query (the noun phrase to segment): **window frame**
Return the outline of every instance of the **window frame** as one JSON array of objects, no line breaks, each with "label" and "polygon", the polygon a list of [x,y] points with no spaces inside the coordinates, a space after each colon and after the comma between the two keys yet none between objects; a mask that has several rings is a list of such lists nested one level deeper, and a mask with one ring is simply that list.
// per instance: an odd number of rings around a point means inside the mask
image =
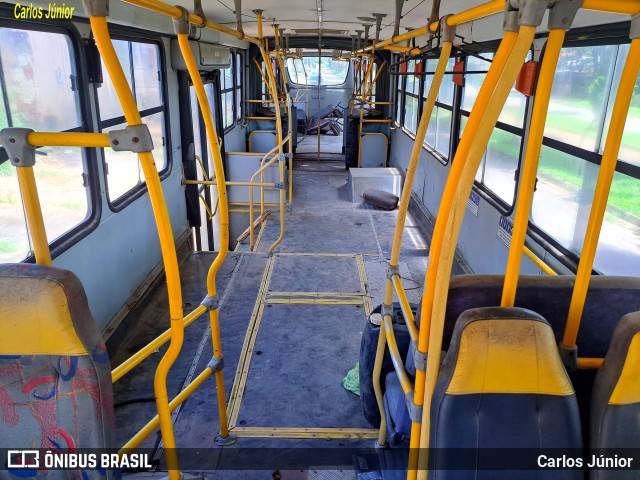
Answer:
[{"label": "window frame", "polygon": [[236,124],[241,124],[244,116],[244,100],[245,70],[244,58],[245,59],[244,51],[240,49],[235,49],[232,54],[235,60],[236,69],[235,76],[235,102],[236,110],[238,110],[238,105],[240,110],[235,112]]},{"label": "window frame", "polygon": [[[230,49],[230,64],[229,68],[231,68],[231,87],[227,88],[223,88],[224,78],[224,69],[220,69],[219,81],[220,99],[223,117],[222,116],[223,134],[226,134],[234,128],[238,122],[236,108],[236,100],[237,89],[236,78],[237,74],[236,69],[235,55],[236,49]],[[232,95],[231,102],[232,106],[231,123],[227,126],[225,126],[225,104],[223,98],[226,93],[231,93]]]},{"label": "window frame", "polygon": [[[164,113],[164,131],[165,167],[158,173],[161,182],[170,175],[173,165],[172,157],[171,126],[169,110],[169,100],[166,69],[166,57],[162,35],[155,35],[151,32],[137,29],[124,29],[109,25],[112,40],[119,40],[134,43],[141,43],[152,44],[158,46],[162,105],[141,111],[139,112],[143,118],[157,113]],[[102,148],[102,163],[107,204],[112,212],[117,213],[148,192],[146,181],[141,182],[117,198],[112,201],[109,190],[108,170],[104,148]],[[93,81],[96,109],[96,119],[99,133],[105,128],[126,123],[124,115],[103,121],[100,114],[97,83]],[[99,65],[99,58],[94,61]]]},{"label": "window frame", "polygon": [[[70,55],[74,58],[76,68],[81,126],[65,131],[69,132],[83,132],[94,133],[93,118],[91,114],[90,93],[90,86],[91,74],[87,67],[90,63],[82,36],[72,21],[63,19],[16,20],[12,18],[13,12],[13,6],[8,4],[1,4],[0,13],[7,13],[0,16],[0,28],[8,28],[66,35],[69,39],[70,47]],[[93,148],[81,148],[83,163],[83,182],[88,190],[87,205],[89,211],[87,216],[84,220],[55,239],[49,242],[49,249],[53,260],[89,235],[99,226],[102,215],[102,204],[97,149]],[[20,263],[35,263],[35,255],[32,251]]]}]

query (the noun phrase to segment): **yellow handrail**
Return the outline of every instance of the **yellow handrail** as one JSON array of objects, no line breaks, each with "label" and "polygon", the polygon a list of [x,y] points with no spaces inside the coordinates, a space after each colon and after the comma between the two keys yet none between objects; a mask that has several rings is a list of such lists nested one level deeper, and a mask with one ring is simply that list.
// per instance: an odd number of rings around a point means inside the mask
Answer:
[{"label": "yellow handrail", "polygon": [[[554,270],[541,259],[532,251],[527,247],[523,245],[523,253],[541,269],[545,274],[552,276],[558,276],[557,272]],[[501,305],[504,306],[506,305]]]},{"label": "yellow handrail", "polygon": [[[168,329],[145,346],[132,355],[118,366],[112,370],[112,382],[115,383],[126,374],[156,351],[170,339],[172,329]],[[207,310],[206,306],[200,305],[183,319],[183,329],[203,315]]]},{"label": "yellow handrail", "polygon": [[401,281],[401,277],[397,274],[393,274],[391,277],[391,282],[398,298],[405,321],[412,341],[417,341],[419,333],[416,325],[415,318],[405,291]]},{"label": "yellow handrail", "polygon": [[[122,0],[126,3],[132,4],[142,8],[157,12],[171,17],[177,20],[182,17],[182,11],[177,7],[169,5],[158,0]],[[216,31],[226,34],[241,40],[245,40],[256,45],[260,46],[260,40],[228,27],[211,21],[207,21],[204,27]],[[188,19],[189,23],[196,25],[201,25],[203,20],[201,17],[193,13],[189,13]]]},{"label": "yellow handrail", "polygon": [[[434,240],[440,239],[443,243],[435,258],[431,257],[429,271],[433,268],[437,269],[434,285],[426,284],[426,292],[432,292],[432,309],[427,313],[423,310],[421,333],[427,324],[427,319],[430,327],[428,350],[429,354],[425,381],[423,411],[420,439],[420,449],[423,453],[429,446],[430,418],[431,401],[440,366],[442,339],[449,284],[458,235],[466,207],[466,201],[472,188],[476,172],[500,113],[530,49],[537,29],[531,26],[521,26],[504,67],[500,69],[500,78],[490,93],[490,98],[486,105],[478,106],[479,96],[473,108],[466,127],[463,136],[473,140],[465,155],[459,157],[460,148],[456,153],[447,183],[447,188],[451,181],[454,187],[449,205],[442,202],[433,235]],[[427,459],[425,455],[420,455],[418,466],[418,480],[425,480],[427,473],[426,469]],[[475,132],[467,130],[473,118],[482,116],[482,122]],[[457,162],[462,165],[457,178],[452,175]],[[484,83],[490,78],[488,73]]]},{"label": "yellow handrail", "polygon": [[104,133],[65,132],[33,132],[28,135],[28,142],[34,146],[44,146],[59,147],[63,146],[74,147],[110,147],[108,134]]},{"label": "yellow handrail", "polygon": [[52,261],[45,227],[34,174],[33,166],[17,167],[16,171],[28,226],[29,232],[33,246],[36,263],[44,265],[51,265]]},{"label": "yellow handrail", "polygon": [[393,328],[391,315],[384,315],[383,322],[384,331],[388,341],[388,346],[390,355],[394,369],[398,376],[404,394],[406,394],[413,390],[413,386],[407,374],[398,348]]},{"label": "yellow handrail", "polygon": [[514,305],[523,252],[537,264],[543,271],[548,272],[549,268],[546,264],[541,264],[529,249],[525,247],[525,241],[535,186],[539,160],[550,97],[557,63],[566,33],[564,29],[554,29],[550,31],[536,87],[535,98],[523,164],[521,178],[519,184],[513,229],[506,269],[501,303],[502,307],[509,307]]},{"label": "yellow handrail", "polygon": [[[451,16],[447,22],[448,26],[455,26],[464,23],[486,16],[503,11],[505,7],[505,0],[493,0]],[[361,49],[356,53],[378,50],[387,46],[395,44],[421,36],[426,35],[437,30],[439,22],[433,22],[431,27],[427,25],[379,42],[373,45]]]},{"label": "yellow handrail", "polygon": [[[192,81],[203,117],[210,150],[212,154],[219,206],[220,223],[220,231],[219,251],[211,265],[207,275],[207,296],[213,298],[217,298],[216,276],[225,259],[229,249],[229,220],[228,203],[222,157],[217,135],[205,90],[204,85],[190,47],[188,35],[179,33],[177,36],[180,49]],[[228,429],[223,369],[215,371],[218,411],[220,426],[220,436],[224,439],[229,437]],[[217,305],[209,311],[213,351],[214,358],[219,359],[223,357],[220,337],[219,318]]]},{"label": "yellow handrail", "polygon": [[[166,456],[170,480],[179,480],[180,476],[177,459],[175,439],[170,414],[166,381],[169,370],[180,352],[184,337],[182,299],[177,257],[170,221],[157,169],[151,151],[138,154],[144,174],[154,214],[156,220],[165,270],[169,303],[171,331],[171,339],[168,349],[158,365],[154,380],[154,388],[161,431],[166,450]],[[106,17],[90,16],[90,22],[96,44],[111,78],[122,107],[128,125],[140,125],[142,121],[133,96],[114,48],[108,31]]]},{"label": "yellow handrail", "polygon": [[597,247],[606,209],[609,194],[614,175],[627,116],[640,66],[640,38],[634,38],[631,43],[620,80],[603,153],[591,208],[583,247],[580,259],[563,339],[562,344],[569,349],[575,347],[594,262]]},{"label": "yellow handrail", "polygon": [[584,0],[582,7],[583,9],[630,15],[634,15],[640,12],[640,0]]}]

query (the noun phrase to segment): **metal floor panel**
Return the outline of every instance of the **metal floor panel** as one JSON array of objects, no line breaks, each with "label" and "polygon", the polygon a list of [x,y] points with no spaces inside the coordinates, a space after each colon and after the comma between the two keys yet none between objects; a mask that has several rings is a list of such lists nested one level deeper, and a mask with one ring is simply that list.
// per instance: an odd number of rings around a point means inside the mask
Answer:
[{"label": "metal floor panel", "polygon": [[310,256],[276,255],[274,270],[268,288],[268,292],[333,292],[355,294],[364,295],[360,281],[358,267],[355,255],[351,256],[336,256],[326,255]]},{"label": "metal floor panel", "polygon": [[363,305],[266,305],[253,353],[245,390],[240,407],[237,425],[256,427],[275,427],[372,428],[364,418],[359,397],[342,388],[342,379],[358,360],[362,328],[366,320]]}]

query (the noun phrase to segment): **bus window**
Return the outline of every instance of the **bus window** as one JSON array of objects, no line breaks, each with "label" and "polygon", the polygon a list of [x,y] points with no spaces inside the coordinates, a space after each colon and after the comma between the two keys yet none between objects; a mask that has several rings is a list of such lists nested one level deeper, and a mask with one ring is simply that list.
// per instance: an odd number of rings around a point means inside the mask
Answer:
[{"label": "bus window", "polygon": [[235,116],[234,112],[235,108],[234,106],[235,102],[234,98],[235,92],[235,71],[234,62],[232,61],[229,68],[221,70],[221,87],[220,85],[222,103],[223,125],[225,131],[231,128],[235,125]]},{"label": "bus window", "polygon": [[[158,171],[163,171],[167,165],[165,150],[165,109],[163,100],[158,46],[152,43],[142,43],[123,40],[114,40],[114,46],[135,97],[143,123],[148,125],[153,139],[155,163]],[[104,149],[104,156],[107,167],[107,184],[108,196],[111,203],[121,200],[132,190],[143,182],[143,175],[135,153],[127,152],[115,152],[110,149]],[[120,104],[111,80],[103,63],[104,83],[97,88],[100,113],[100,125],[103,132],[125,128],[126,124]]]},{"label": "bus window", "polygon": [[[632,100],[626,122],[619,155],[621,161],[640,167],[640,78],[638,78],[635,85]],[[617,63],[614,75],[614,83],[618,85],[623,66],[629,50],[629,44],[619,46],[619,59]],[[615,91],[612,90],[610,94],[603,137],[600,147],[599,153],[603,153],[604,145],[608,131],[611,113],[615,97]]]},{"label": "bus window", "polygon": [[[417,130],[419,97],[419,91],[420,77],[415,75],[407,75],[406,77],[405,98],[404,127],[412,133],[415,134]],[[407,64],[407,73],[415,72],[416,61],[410,60]]]},{"label": "bus window", "polygon": [[[442,155],[443,158],[448,160],[449,156],[450,138],[452,120],[453,104],[455,85],[452,81],[450,75],[446,75],[440,87],[436,101],[429,124],[425,143]],[[433,79],[433,75],[426,75],[423,90],[423,100],[426,100]],[[426,72],[435,72],[438,61],[437,59],[429,59],[426,63]],[[452,71],[455,61],[452,57],[447,64],[446,71]]]},{"label": "bus window", "polygon": [[[515,190],[515,173],[518,166],[523,138],[523,130],[526,106],[526,98],[523,94],[512,88],[491,137],[475,178],[477,185],[502,204],[507,209],[513,205]],[[466,125],[467,119],[486,74],[482,73],[465,74],[461,111],[461,130]],[[465,69],[471,71],[485,72],[490,67],[490,63],[480,58],[470,56],[465,59]],[[482,57],[488,60],[493,58],[493,53],[483,53]]]},{"label": "bus window", "polygon": [[[607,45],[591,47],[564,48],[561,55],[563,68],[559,67],[556,73],[538,171],[538,182],[532,209],[532,219],[535,225],[576,255],[580,255],[583,243],[598,173],[598,163],[605,144],[610,114],[618,87],[621,72],[628,50],[628,45]],[[634,173],[639,163],[638,157],[640,126],[640,82],[636,82],[635,94],[629,111],[617,167],[613,180],[595,262],[595,268],[605,274],[636,275],[640,265],[640,207],[637,200],[640,196],[640,182]]]},{"label": "bus window", "polygon": [[601,137],[608,98],[607,93],[611,88],[618,47],[614,45],[563,48],[558,63],[553,85],[545,129],[545,136],[590,151],[597,151]]},{"label": "bus window", "polygon": [[[3,89],[0,104],[0,129],[7,127],[24,127],[42,131],[58,132],[82,129],[75,62],[70,37],[60,33],[32,31],[10,28],[0,28],[0,83]],[[84,161],[81,148],[49,147],[37,149],[35,172],[40,198],[47,199],[41,203],[48,241],[56,239],[84,222],[90,214],[90,206],[86,189],[83,185]],[[0,214],[2,221],[0,232],[0,262],[20,261],[28,255],[30,248],[15,169],[8,161],[0,166]]]},{"label": "bus window", "polygon": [[243,115],[242,106],[243,108],[243,88],[244,70],[243,57],[242,53],[238,52],[235,55],[235,68],[236,76],[235,74],[236,115],[237,122],[241,122]]},{"label": "bus window", "polygon": [[[349,62],[336,61],[328,57],[322,57],[321,64],[321,71],[319,71],[320,64],[318,57],[308,56],[303,58],[304,68],[296,62],[291,58],[287,58],[287,68],[289,71],[290,80],[295,84],[300,85],[318,85],[319,78],[322,86],[335,86],[344,84],[346,80],[349,69]],[[306,78],[304,71],[306,69]]]}]

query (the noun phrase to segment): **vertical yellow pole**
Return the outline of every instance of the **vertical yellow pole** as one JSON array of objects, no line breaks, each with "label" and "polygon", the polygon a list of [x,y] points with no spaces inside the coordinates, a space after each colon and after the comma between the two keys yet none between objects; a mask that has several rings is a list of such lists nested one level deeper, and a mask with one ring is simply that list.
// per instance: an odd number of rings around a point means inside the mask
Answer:
[{"label": "vertical yellow pole", "polygon": [[[422,149],[423,144],[436,100],[452,50],[452,42],[448,41],[443,44],[439,59],[424,107],[413,146],[401,197],[395,229],[389,266],[393,268],[398,266],[405,223],[410,201],[412,189]],[[409,457],[408,480],[414,480],[417,475],[418,448],[420,440],[420,423],[412,421]],[[386,287],[384,303],[392,306],[393,290],[392,281],[388,278]],[[417,406],[422,406],[423,395],[414,395],[414,401]],[[424,378],[424,370],[420,373]]]},{"label": "vertical yellow pole", "polygon": [[365,77],[361,87],[361,99],[363,103],[363,104],[367,97],[367,86],[370,80],[370,77],[372,73],[373,66],[375,62],[375,57],[372,57],[369,62],[366,73],[365,72]]},{"label": "vertical yellow pole", "polygon": [[[170,221],[158,173],[151,152],[144,152],[139,154],[140,163],[143,170],[158,230],[167,283],[171,328],[171,339],[168,349],[158,365],[154,380],[154,389],[162,436],[164,443],[170,480],[180,480],[175,440],[169,405],[166,381],[169,370],[180,352],[184,337],[182,299],[177,257]],[[90,21],[96,44],[111,78],[122,107],[128,125],[140,125],[142,121],[133,96],[111,41],[105,16],[90,16]]]},{"label": "vertical yellow pole", "polygon": [[[442,201],[438,220],[444,218],[445,224],[436,222],[433,239],[442,242],[436,258],[433,253],[430,259],[429,272],[435,264],[437,269],[434,284],[426,284],[426,292],[431,292],[432,308],[427,314],[423,309],[424,319],[428,318],[430,331],[428,347],[429,357],[425,379],[423,408],[420,441],[420,452],[427,452],[429,447],[431,401],[440,366],[443,329],[451,270],[455,253],[458,235],[476,172],[500,113],[532,44],[535,35],[536,27],[530,26],[521,26],[514,43],[509,50],[508,60],[499,67],[499,79],[489,91],[484,87],[490,77],[488,73],[480,93],[473,108],[460,144],[471,143],[462,156],[460,148],[456,153],[447,183],[453,185],[449,203]],[[418,480],[425,480],[427,476],[427,454],[419,454],[418,471]],[[472,121],[480,123],[476,131],[467,130]],[[454,178],[453,173],[456,163],[461,164],[459,175]],[[478,103],[485,94],[489,97],[485,102]],[[422,332],[426,325],[421,324],[420,335],[422,341]],[[489,72],[498,58],[497,53]]]},{"label": "vertical yellow pole", "polygon": [[522,170],[522,174],[519,185],[513,230],[506,270],[501,303],[502,307],[510,307],[514,305],[530,211],[532,203],[544,130],[553,81],[558,60],[566,32],[562,29],[554,29],[550,31],[535,92],[535,100]]},{"label": "vertical yellow pole", "polygon": [[[640,66],[640,38],[634,38],[631,43],[620,81],[611,117],[610,125],[601,162],[582,252],[578,268],[562,345],[569,348],[575,347],[579,328],[589,285],[596,251],[603,222],[612,181],[614,174],[629,108]],[[637,16],[633,21],[639,21]]]},{"label": "vertical yellow pole", "polygon": [[52,261],[49,247],[40,203],[34,175],[34,171],[32,166],[26,167],[16,167],[18,181],[27,221],[36,263],[44,265],[51,265]]},{"label": "vertical yellow pole", "polygon": [[[217,297],[216,276],[227,255],[229,248],[229,224],[227,192],[222,158],[218,138],[203,83],[189,45],[188,35],[180,33],[177,36],[180,49],[193,84],[204,121],[209,145],[212,155],[218,196],[220,220],[220,238],[219,251],[208,272],[207,279],[207,296],[212,297]],[[218,413],[220,422],[220,436],[224,439],[228,437],[228,427],[226,409],[226,400],[223,371],[218,369],[215,373],[217,392]],[[213,354],[214,358],[222,358],[219,322],[219,314],[217,306],[209,311],[212,338]]]},{"label": "vertical yellow pole", "polygon": [[[279,170],[280,182],[284,181],[283,163],[280,159],[284,155],[282,129],[280,106],[277,89],[277,85],[269,57],[264,47],[260,45],[260,52],[264,62],[267,67],[267,77],[268,81],[266,85],[274,104],[275,115],[276,119],[276,141],[280,163]],[[280,190],[280,197],[281,210],[280,219],[280,236],[270,248],[269,253],[281,242],[284,235],[284,208],[282,208],[284,201],[284,190]],[[256,11],[258,25],[259,37],[262,30],[262,12]],[[250,223],[250,235],[253,235],[253,225]],[[250,240],[252,246],[254,240]]]},{"label": "vertical yellow pole", "polygon": [[[493,91],[510,55],[517,37],[517,32],[506,31],[479,92],[473,109],[465,129],[470,134],[463,134],[457,149],[443,194],[435,227],[441,232],[445,225],[446,219],[454,199],[455,190],[466,159],[476,133],[482,124],[482,116],[480,112],[484,111],[489,104]],[[431,311],[433,304],[433,298],[440,251],[444,240],[441,233],[437,237],[434,233],[430,247],[430,258],[425,281],[425,291],[422,298],[421,317],[421,324],[418,347],[421,352],[428,352]],[[424,389],[424,375],[416,371],[416,397]],[[473,115],[474,110],[477,114]]]},{"label": "vertical yellow pole", "polygon": [[379,76],[382,72],[384,68],[386,65],[386,61],[384,61],[381,65],[379,69],[377,71],[370,85],[368,86],[366,94],[367,97],[371,97],[373,88],[375,85]]}]

